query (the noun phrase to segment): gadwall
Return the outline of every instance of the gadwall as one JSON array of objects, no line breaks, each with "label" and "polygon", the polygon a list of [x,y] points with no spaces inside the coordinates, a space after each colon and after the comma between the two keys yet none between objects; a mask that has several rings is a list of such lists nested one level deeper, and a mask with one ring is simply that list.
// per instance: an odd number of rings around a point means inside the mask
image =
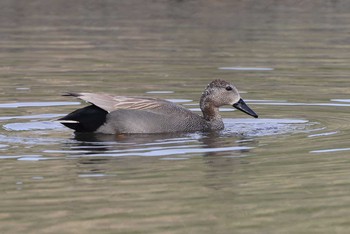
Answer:
[{"label": "gadwall", "polygon": [[235,86],[227,81],[216,79],[209,84],[201,95],[200,106],[203,116],[198,115],[183,107],[166,100],[146,97],[136,97],[114,96],[109,94],[97,93],[68,93],[63,96],[73,96],[92,104],[92,105],[79,109],[58,120],[62,124],[78,132],[91,132],[109,134],[157,133],[182,132],[189,132],[215,130],[220,130],[224,128],[223,122],[219,112],[219,107],[226,105],[230,105],[243,112],[256,118],[259,116],[248,107],[240,96]]}]

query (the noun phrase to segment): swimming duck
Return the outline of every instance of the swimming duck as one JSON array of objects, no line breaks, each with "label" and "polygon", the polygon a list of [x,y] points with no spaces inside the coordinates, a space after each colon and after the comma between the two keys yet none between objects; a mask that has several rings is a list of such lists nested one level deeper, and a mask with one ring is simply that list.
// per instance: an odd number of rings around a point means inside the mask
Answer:
[{"label": "swimming duck", "polygon": [[226,105],[230,105],[243,112],[258,119],[258,115],[250,109],[240,96],[239,92],[233,84],[224,80],[217,79],[209,83],[202,94],[200,100],[200,107],[203,117],[181,106],[166,100],[155,98],[118,96],[102,93],[67,93],[63,96],[69,96],[76,97],[91,104],[75,111],[58,120],[61,123],[67,127],[73,129],[77,132],[89,132],[111,134],[159,133],[186,132],[220,130],[224,128],[224,124],[221,116],[219,112],[219,107]]}]

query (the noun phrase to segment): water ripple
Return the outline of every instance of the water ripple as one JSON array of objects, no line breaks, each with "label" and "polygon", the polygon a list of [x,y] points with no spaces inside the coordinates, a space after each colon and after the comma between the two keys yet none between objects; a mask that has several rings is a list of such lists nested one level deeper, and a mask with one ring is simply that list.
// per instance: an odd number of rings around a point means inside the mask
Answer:
[{"label": "water ripple", "polygon": [[[69,156],[74,158],[77,157],[119,157],[132,156],[153,157],[160,156],[179,155],[201,153],[221,152],[230,151],[236,151],[249,150],[253,148],[251,147],[239,146],[234,146],[232,147],[228,147],[208,148],[183,148],[179,147],[171,149],[167,149],[149,150],[149,149],[145,152],[132,152],[122,151],[118,152],[114,151],[109,151],[106,153],[93,153],[89,154]],[[146,149],[138,149],[143,151]]]},{"label": "water ripple", "polygon": [[328,153],[335,152],[346,151],[350,151],[350,148],[336,148],[332,149],[326,149],[318,150],[310,151],[310,153]]},{"label": "water ripple", "polygon": [[45,107],[62,106],[79,105],[82,103],[78,102],[17,102],[13,103],[0,103],[0,108],[11,108],[28,107]]},{"label": "water ripple", "polygon": [[309,127],[314,125],[317,123],[311,123],[307,120],[299,119],[266,119],[262,118],[258,119],[245,119],[224,119],[225,128],[224,133],[227,134],[235,134],[252,137],[261,136],[265,136],[278,135],[292,133],[303,132],[311,130]]},{"label": "water ripple", "polygon": [[222,70],[229,70],[246,71],[270,71],[274,70],[274,68],[258,67],[220,67],[217,69]]},{"label": "water ripple", "polygon": [[251,102],[255,105],[270,105],[277,106],[275,105],[282,106],[320,106],[337,107],[350,107],[350,104],[331,103],[300,103],[282,102],[255,102],[257,103]]}]

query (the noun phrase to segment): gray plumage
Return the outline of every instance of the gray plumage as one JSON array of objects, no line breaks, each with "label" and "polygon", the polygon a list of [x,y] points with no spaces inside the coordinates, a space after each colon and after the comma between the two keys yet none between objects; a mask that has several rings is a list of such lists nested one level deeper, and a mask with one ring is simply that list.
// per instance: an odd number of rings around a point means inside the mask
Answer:
[{"label": "gray plumage", "polygon": [[[78,132],[92,132],[109,134],[138,133],[155,133],[178,132],[191,132],[198,131],[219,130],[225,128],[219,113],[219,107],[225,105],[231,105],[255,117],[258,117],[242,100],[237,90],[231,83],[221,80],[213,80],[206,88],[201,96],[200,107],[203,113],[203,117],[181,106],[165,100],[155,98],[115,96],[109,94],[99,93],[68,93],[64,96],[73,96],[92,104],[92,105],[78,110],[58,120],[60,122],[66,126],[76,130]],[[237,107],[238,103],[245,108]]]}]

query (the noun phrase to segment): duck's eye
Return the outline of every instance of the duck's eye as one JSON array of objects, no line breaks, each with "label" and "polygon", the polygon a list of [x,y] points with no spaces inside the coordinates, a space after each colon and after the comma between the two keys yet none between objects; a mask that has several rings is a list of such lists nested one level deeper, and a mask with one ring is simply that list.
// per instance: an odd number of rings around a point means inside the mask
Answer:
[{"label": "duck's eye", "polygon": [[231,86],[227,86],[226,89],[227,91],[231,91],[233,88]]}]

